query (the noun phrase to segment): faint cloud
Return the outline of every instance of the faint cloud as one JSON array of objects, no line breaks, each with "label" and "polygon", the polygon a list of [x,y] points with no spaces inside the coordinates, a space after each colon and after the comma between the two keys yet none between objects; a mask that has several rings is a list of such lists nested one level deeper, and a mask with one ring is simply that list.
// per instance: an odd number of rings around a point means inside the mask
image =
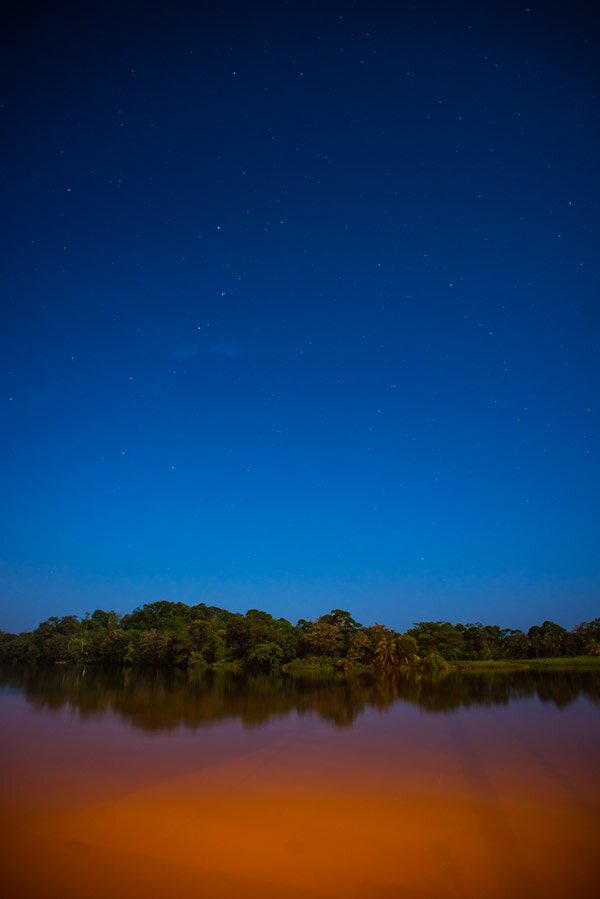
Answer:
[{"label": "faint cloud", "polygon": [[171,357],[174,359],[184,359],[191,358],[197,354],[200,350],[200,346],[198,344],[194,344],[187,347],[176,349],[171,352]]},{"label": "faint cloud", "polygon": [[221,343],[210,346],[209,350],[210,353],[224,357],[236,357],[242,354],[241,348],[233,343]]}]

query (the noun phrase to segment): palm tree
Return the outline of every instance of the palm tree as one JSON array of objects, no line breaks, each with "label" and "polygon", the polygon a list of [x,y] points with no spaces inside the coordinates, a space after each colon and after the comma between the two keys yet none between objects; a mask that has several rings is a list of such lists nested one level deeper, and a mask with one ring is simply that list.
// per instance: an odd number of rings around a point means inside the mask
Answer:
[{"label": "palm tree", "polygon": [[383,670],[388,670],[392,668],[396,665],[398,660],[395,640],[393,634],[382,634],[378,640],[375,652],[375,660],[378,667]]}]

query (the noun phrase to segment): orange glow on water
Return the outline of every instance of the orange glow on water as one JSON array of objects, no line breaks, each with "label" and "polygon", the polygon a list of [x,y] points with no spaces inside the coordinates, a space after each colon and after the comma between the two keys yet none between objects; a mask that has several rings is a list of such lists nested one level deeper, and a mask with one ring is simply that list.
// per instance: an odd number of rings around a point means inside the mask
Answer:
[{"label": "orange glow on water", "polygon": [[84,720],[68,712],[31,711],[20,697],[9,695],[0,700],[3,724],[2,841],[2,881],[6,897],[196,896],[201,897],[409,897],[557,897],[573,896],[595,883],[600,797],[595,754],[600,733],[598,710],[581,701],[564,711],[535,702],[430,715],[399,702],[384,713],[368,710],[349,727],[339,729],[311,715],[274,718],[262,728],[248,729],[231,720],[190,732],[184,729],[149,734],[133,729],[108,713]]}]

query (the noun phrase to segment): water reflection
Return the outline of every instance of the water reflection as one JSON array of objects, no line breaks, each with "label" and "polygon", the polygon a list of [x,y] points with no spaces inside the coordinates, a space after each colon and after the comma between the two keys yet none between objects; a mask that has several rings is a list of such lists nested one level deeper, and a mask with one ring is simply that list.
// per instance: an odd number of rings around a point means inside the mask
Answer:
[{"label": "water reflection", "polygon": [[170,730],[181,726],[193,729],[228,718],[240,719],[246,727],[260,726],[276,716],[315,714],[338,727],[348,727],[369,707],[384,711],[399,701],[415,705],[428,713],[451,712],[461,708],[503,705],[533,697],[562,709],[581,697],[600,705],[600,670],[524,671],[453,671],[430,674],[404,672],[381,678],[364,677],[312,678],[283,675],[250,675],[228,672],[189,672],[177,670],[123,668],[108,670],[99,668],[75,669],[57,666],[49,668],[8,668],[0,670],[0,685],[22,692],[33,708],[50,710],[73,709],[83,718],[113,712],[136,728],[147,731]]}]

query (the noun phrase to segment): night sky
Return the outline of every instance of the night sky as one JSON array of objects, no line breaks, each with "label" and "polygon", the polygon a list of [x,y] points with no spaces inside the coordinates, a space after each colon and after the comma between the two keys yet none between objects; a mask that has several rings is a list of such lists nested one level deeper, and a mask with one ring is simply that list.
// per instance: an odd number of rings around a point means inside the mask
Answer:
[{"label": "night sky", "polygon": [[149,600],[166,599],[221,605],[237,611],[258,607],[295,620],[342,606],[366,624],[378,620],[401,629],[421,619],[479,621],[523,628],[549,617],[568,627],[599,614],[600,293],[598,287],[599,29],[592,4],[337,2],[220,2],[16,5],[3,27],[1,191],[3,198],[1,461],[0,629],[28,629],[45,617],[110,607],[122,612]]}]

